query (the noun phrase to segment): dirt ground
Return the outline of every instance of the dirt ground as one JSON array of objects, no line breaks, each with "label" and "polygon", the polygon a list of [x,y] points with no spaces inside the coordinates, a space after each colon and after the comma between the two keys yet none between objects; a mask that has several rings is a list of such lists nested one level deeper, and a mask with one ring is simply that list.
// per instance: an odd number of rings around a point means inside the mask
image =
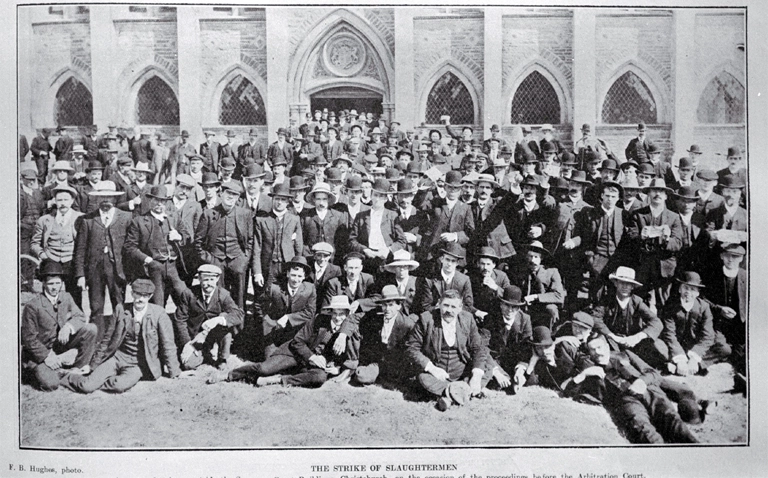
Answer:
[{"label": "dirt ground", "polygon": [[[21,402],[21,446],[76,448],[117,448],[224,447],[228,448],[303,447],[359,447],[513,445],[628,445],[621,430],[602,407],[577,403],[557,396],[555,392],[537,387],[526,387],[515,397],[496,390],[464,407],[454,407],[443,413],[436,410],[433,402],[418,399],[412,392],[372,386],[363,388],[347,385],[327,384],[317,391],[276,386],[258,388],[242,383],[205,384],[205,379],[214,369],[204,366],[199,376],[183,379],[142,382],[122,396],[98,392],[88,396],[78,395],[65,389],[45,393],[22,384]],[[732,374],[729,365],[721,364],[712,368],[708,377],[685,377],[699,396],[717,402],[704,423],[692,428],[702,442],[713,444],[745,443],[746,439],[747,402],[743,395],[730,393]]]}]

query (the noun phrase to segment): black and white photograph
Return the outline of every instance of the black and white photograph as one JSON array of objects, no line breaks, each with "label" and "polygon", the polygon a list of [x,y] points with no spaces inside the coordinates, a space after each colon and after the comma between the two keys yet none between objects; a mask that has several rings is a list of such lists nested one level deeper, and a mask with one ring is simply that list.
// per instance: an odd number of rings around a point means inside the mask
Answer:
[{"label": "black and white photograph", "polygon": [[6,215],[17,220],[3,228],[7,275],[1,301],[5,311],[5,400],[13,406],[6,419],[4,477],[32,473],[92,476],[226,476],[531,478],[551,477],[761,476],[754,452],[765,447],[765,327],[760,235],[764,176],[758,169],[765,142],[766,30],[764,5],[723,1],[718,3],[474,4],[17,3],[3,8],[11,70],[5,76],[7,141],[16,141],[18,158],[4,169]]}]

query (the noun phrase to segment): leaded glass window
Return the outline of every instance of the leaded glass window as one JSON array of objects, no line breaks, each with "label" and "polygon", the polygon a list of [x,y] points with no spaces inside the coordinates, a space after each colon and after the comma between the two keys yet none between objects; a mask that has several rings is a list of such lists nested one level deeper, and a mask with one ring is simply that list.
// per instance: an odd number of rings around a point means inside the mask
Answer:
[{"label": "leaded glass window", "polygon": [[697,118],[699,123],[714,124],[741,124],[745,122],[745,88],[734,76],[726,72],[722,72],[712,79],[702,93],[697,110]]},{"label": "leaded glass window", "polygon": [[261,95],[255,86],[246,78],[242,75],[238,75],[229,82],[222,92],[221,98],[219,120],[220,124],[225,125],[266,125],[266,109]]},{"label": "leaded glass window", "polygon": [[84,84],[72,76],[62,84],[56,95],[54,106],[54,116],[56,124],[62,126],[85,126],[93,124],[93,101],[92,94]]},{"label": "leaded glass window", "polygon": [[138,92],[136,103],[136,107],[138,115],[138,123],[146,125],[179,125],[179,105],[175,94],[171,88],[167,83],[157,76],[151,76],[142,86]]},{"label": "leaded glass window", "polygon": [[656,102],[650,90],[644,81],[634,72],[628,71],[616,80],[607,93],[602,110],[602,122],[609,124],[630,124],[643,122],[647,124],[654,124],[658,122],[658,116]]},{"label": "leaded glass window", "polygon": [[517,89],[513,98],[511,112],[511,124],[541,124],[545,123],[556,124],[560,123],[561,108],[558,97],[551,83],[538,71],[534,71],[524,79]]},{"label": "leaded glass window", "polygon": [[431,124],[437,124],[441,123],[440,118],[445,115],[449,115],[451,124],[474,124],[475,120],[474,115],[474,105],[469,91],[462,81],[454,74],[450,72],[447,72],[440,77],[433,87],[428,96],[426,110],[426,123]]}]

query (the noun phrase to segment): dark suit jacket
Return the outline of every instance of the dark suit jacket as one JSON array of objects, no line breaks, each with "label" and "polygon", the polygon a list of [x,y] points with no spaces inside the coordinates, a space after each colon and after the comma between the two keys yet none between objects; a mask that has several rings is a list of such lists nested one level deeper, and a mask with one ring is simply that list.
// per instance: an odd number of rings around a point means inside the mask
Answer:
[{"label": "dark suit jacket", "polygon": [[[423,372],[429,363],[437,363],[441,354],[443,335],[442,322],[439,311],[422,313],[406,340],[407,353],[409,358],[414,364],[419,372]],[[472,369],[484,369],[488,354],[488,349],[484,344],[474,320],[468,312],[461,311],[456,319],[456,341],[455,345],[458,351],[459,360],[465,364],[471,364]]]},{"label": "dark suit jacket", "polygon": [[[473,234],[470,238],[468,250],[471,254],[476,254],[481,247],[487,246],[492,247],[498,256],[503,259],[508,258],[516,254],[516,252],[506,228],[503,224],[499,224],[488,234]],[[477,201],[473,201],[470,205],[474,220],[476,230],[481,230],[499,201],[491,199],[484,207],[480,207]]]},{"label": "dark suit jacket", "polygon": [[627,305],[629,320],[625,321],[624,316],[614,295],[606,296],[601,305],[597,306],[592,313],[595,320],[594,330],[604,335],[611,333],[620,336],[630,336],[643,331],[651,339],[658,339],[663,327],[662,322],[648,307],[639,296],[632,295]]},{"label": "dark suit jacket", "polygon": [[169,202],[166,209],[170,213],[174,213],[178,220],[184,223],[187,229],[192,232],[196,231],[198,225],[202,214],[202,209],[199,203],[190,198],[185,201],[185,202],[181,209],[177,209],[175,205],[172,201]]},{"label": "dark suit jacket", "polygon": [[72,152],[74,144],[73,138],[66,136],[62,136],[56,141],[53,153],[57,160],[68,161],[72,161]]},{"label": "dark suit jacket", "polygon": [[413,206],[410,216],[406,219],[400,212],[398,208],[398,217],[396,222],[404,232],[414,234],[417,238],[415,243],[406,243],[406,249],[414,256],[417,252],[421,250],[424,235],[427,231],[429,223],[429,216],[426,211]]},{"label": "dark suit jacket", "polygon": [[384,325],[383,314],[373,311],[360,322],[361,343],[360,348],[360,365],[375,363],[387,368],[389,374],[397,374],[408,368],[409,364],[407,358],[405,343],[408,335],[415,325],[417,317],[413,315],[408,315],[401,312],[393,319],[394,323],[386,344],[381,342],[381,331]]},{"label": "dark suit jacket", "polygon": [[561,248],[567,237],[571,238],[575,237],[576,223],[577,217],[587,209],[593,209],[585,201],[581,200],[576,203],[569,201],[557,204],[557,216],[552,226],[542,238],[542,242],[545,248],[553,255],[561,255],[567,251]]},{"label": "dark suit jacket", "polygon": [[[263,332],[265,337],[272,333],[270,337],[272,343],[279,345],[291,339],[298,331],[305,324],[313,319],[315,315],[317,299],[315,286],[308,282],[302,282],[292,298],[289,293],[286,281],[282,281],[278,284],[271,284],[270,290],[265,292],[259,301],[263,316]],[[284,315],[288,315],[288,322],[285,327],[278,326],[276,321]]]},{"label": "dark suit jacket", "polygon": [[[554,268],[547,268],[540,266],[536,273],[536,281],[530,282],[530,294],[538,294],[538,300],[533,304],[551,304],[562,305],[566,295],[558,269]],[[528,287],[530,280],[530,272],[520,270],[512,279],[512,283],[520,288],[524,296],[528,294]]]},{"label": "dark suit jacket", "polygon": [[313,355],[322,355],[329,361],[333,360],[336,365],[353,371],[358,366],[358,355],[357,344],[359,344],[359,334],[356,323],[349,331],[345,352],[340,356],[336,356],[333,351],[333,343],[348,324],[349,318],[342,323],[341,329],[333,334],[330,315],[322,314],[303,326],[289,343],[289,349],[298,363],[304,367],[313,368],[314,366],[308,360]]},{"label": "dark suit jacket", "polygon": [[669,226],[671,234],[667,241],[663,241],[661,237],[642,240],[640,236],[643,228],[653,223],[653,219],[650,206],[646,206],[635,213],[632,224],[628,228],[628,236],[638,249],[637,275],[646,280],[656,280],[653,271],[659,270],[661,278],[670,278],[674,274],[676,267],[676,261],[675,254],[682,248],[682,232],[679,215],[665,208],[661,216],[661,225]]},{"label": "dark suit jacket", "polygon": [[[724,229],[727,212],[724,203],[719,207],[712,210],[706,217],[707,230],[717,230]],[[731,226],[727,229],[742,231],[748,231],[748,217],[745,208],[739,207],[733,216]]]},{"label": "dark suit jacket", "polygon": [[685,354],[689,350],[703,357],[714,343],[715,333],[713,327],[713,316],[708,303],[700,298],[696,299],[690,312],[686,312],[682,307],[679,296],[667,302],[661,314],[664,328],[661,337],[669,348],[669,359]]},{"label": "dark suit jacket", "polygon": [[457,243],[465,249],[475,229],[475,223],[470,206],[458,200],[452,210],[448,209],[446,200],[438,197],[433,200],[431,208],[430,221],[427,232],[428,240],[422,244],[427,247],[428,258],[439,256],[439,249],[443,246],[443,242],[440,237],[443,232],[453,232],[457,233]]},{"label": "dark suit jacket", "polygon": [[128,228],[133,219],[130,213],[116,209],[111,223],[105,229],[98,210],[82,217],[78,229],[78,233],[75,240],[75,248],[73,260],[75,277],[86,277],[86,282],[90,283],[93,271],[98,267],[103,267],[102,261],[96,260],[104,256],[105,235],[112,251],[115,265],[115,272],[120,279],[126,280],[123,265],[123,248]]},{"label": "dark suit jacket", "polygon": [[[723,306],[725,306],[726,293],[725,284],[725,277],[720,266],[716,270],[705,277],[706,289],[703,291],[706,298],[712,307],[712,311],[719,317]],[[735,311],[740,315],[732,320],[746,322],[748,314],[747,289],[747,279],[746,270],[740,268],[736,280],[736,284],[739,306],[739,310]]]},{"label": "dark suit jacket", "polygon": [[32,141],[30,148],[33,158],[33,159],[37,159],[42,151],[50,153],[53,149],[48,139],[45,138],[41,135],[37,135]]},{"label": "dark suit jacket", "polygon": [[217,286],[209,302],[204,302],[200,285],[195,285],[191,289],[186,288],[182,294],[176,310],[175,317],[177,340],[177,344],[182,347],[202,331],[202,323],[209,319],[221,316],[225,317],[228,328],[242,327],[245,313],[234,301],[228,291],[221,286]]},{"label": "dark suit jacket", "polygon": [[492,277],[499,288],[495,292],[483,284],[484,279],[482,273],[476,269],[472,269],[469,275],[473,297],[473,306],[468,310],[474,314],[478,309],[485,312],[490,312],[496,310],[500,303],[499,299],[503,294],[503,288],[509,286],[510,282],[506,273],[495,268],[492,272]]},{"label": "dark suit jacket", "polygon": [[[127,185],[126,194],[120,197],[122,201],[115,205],[122,210],[132,212],[134,216],[142,216],[148,213],[151,208],[150,200],[145,196],[151,190],[151,182],[148,180],[145,186],[141,189],[134,183]],[[129,202],[139,196],[141,196],[141,202],[139,205],[135,205],[133,210],[130,209]]]},{"label": "dark suit jacket", "polygon": [[[409,275],[405,288],[405,292],[404,294],[405,298],[402,303],[401,313],[405,315],[409,315],[413,313],[413,306],[417,288],[417,277]],[[376,290],[381,291],[385,285],[393,285],[397,288],[397,282],[394,274],[390,273],[386,273],[377,278]]]},{"label": "dark suit jacket", "polygon": [[[150,303],[142,320],[141,331],[143,341],[139,342],[144,346],[138,352],[144,359],[139,361],[145,379],[155,380],[163,375],[163,364],[167,367],[168,373],[171,378],[177,377],[180,373],[180,367],[177,356],[177,351],[174,341],[173,325],[168,315],[162,307]],[[119,304],[115,309],[114,314],[108,318],[103,338],[92,358],[90,365],[93,370],[114,355],[126,337],[126,327],[134,327],[133,310],[132,304]]]},{"label": "dark suit jacket", "polygon": [[326,242],[332,244],[338,255],[343,256],[347,245],[348,231],[347,227],[349,222],[348,215],[337,210],[329,209],[325,217],[325,221],[321,221],[314,208],[306,209],[307,212],[301,215],[301,225],[304,243],[304,248],[302,255],[307,256],[311,256],[311,247],[320,242]]},{"label": "dark suit jacket", "polygon": [[236,206],[244,208],[252,212],[251,213],[252,217],[269,215],[273,208],[272,198],[265,192],[260,193],[257,204],[255,208],[249,206],[247,197],[245,191],[238,200]]},{"label": "dark suit jacket", "polygon": [[294,149],[293,145],[286,141],[282,149],[280,149],[277,142],[272,143],[269,147],[267,153],[267,158],[271,165],[276,159],[281,157],[284,158],[288,165],[291,165],[293,161],[293,153]]},{"label": "dark suit jacket", "polygon": [[[219,203],[212,209],[204,210],[197,227],[195,231],[194,242],[195,251],[201,262],[206,263],[211,263],[215,254],[213,254],[218,237],[215,225],[221,218],[224,210]],[[238,243],[244,256],[250,260],[252,255],[254,238],[253,227],[253,221],[249,210],[235,206],[235,211],[231,212],[235,214],[235,221]]]},{"label": "dark suit jacket", "polygon": [[[405,247],[405,240],[402,229],[397,221],[398,217],[398,213],[385,208],[382,215],[381,232],[385,243],[390,250],[390,254]],[[371,226],[370,222],[371,216],[371,209],[360,212],[354,220],[349,239],[349,249],[353,251],[361,252],[369,246],[369,237]]]},{"label": "dark suit jacket", "polygon": [[716,209],[721,206],[724,202],[724,198],[720,195],[714,192],[712,192],[705,201],[700,198],[699,199],[696,206],[695,212],[702,214],[706,217],[712,210]]},{"label": "dark suit jacket", "polygon": [[[601,227],[604,213],[603,209],[599,206],[595,208],[586,208],[581,210],[576,216],[576,225],[573,234],[574,238],[578,237],[580,243],[577,249],[582,256],[588,252],[594,253],[596,252],[599,239],[603,232]],[[614,212],[612,236],[616,242],[617,248],[614,254],[620,251],[619,247],[624,235],[624,217],[621,209],[615,209]]]},{"label": "dark suit jacket", "polygon": [[331,263],[328,264],[322,276],[319,278],[316,277],[314,262],[310,262],[311,271],[305,280],[309,282],[314,283],[317,297],[317,308],[321,308],[321,302],[324,298],[325,290],[328,282],[332,279],[337,277],[341,277],[343,273],[340,267]]},{"label": "dark suit jacket", "polygon": [[531,351],[530,341],[532,337],[531,317],[522,311],[509,330],[505,327],[501,313],[497,306],[487,322],[491,333],[489,344],[490,355],[510,375],[514,374],[514,368],[517,363],[526,361],[530,359]]},{"label": "dark suit jacket", "polygon": [[433,274],[417,279],[413,313],[420,314],[426,311],[431,311],[438,302],[444,291],[450,289],[457,290],[462,297],[464,310],[471,311],[477,310],[473,307],[474,301],[471,283],[468,277],[463,273],[456,271],[450,283],[446,288],[439,267],[436,272]]},{"label": "dark suit jacket", "polygon": [[241,144],[238,150],[237,160],[241,167],[242,168],[253,163],[263,165],[266,155],[265,149],[262,143],[258,142],[253,145],[249,143]]},{"label": "dark suit jacket", "polygon": [[23,352],[23,361],[39,364],[44,362],[57,340],[60,329],[67,324],[71,325],[75,333],[86,323],[84,314],[75,303],[70,294],[62,290],[59,294],[56,308],[43,293],[36,294],[24,307],[21,323],[21,340]]},{"label": "dark suit jacket", "polygon": [[362,272],[358,280],[356,290],[353,291],[349,289],[349,284],[345,273],[340,276],[329,280],[326,285],[322,306],[327,306],[330,302],[333,296],[347,295],[350,303],[356,300],[360,302],[360,309],[364,312],[366,312],[374,307],[375,303],[370,297],[374,287],[374,278],[369,274]]},{"label": "dark suit jacket", "polygon": [[89,181],[84,184],[76,187],[77,193],[77,201],[79,210],[86,214],[91,213],[98,210],[100,203],[100,197],[88,195],[88,193],[95,190]]},{"label": "dark suit jacket", "polygon": [[[151,240],[154,228],[160,226],[157,220],[150,214],[135,217],[131,222],[128,227],[123,247],[123,263],[125,268],[128,273],[128,279],[131,280],[136,277],[140,277],[144,276],[143,263],[146,258],[152,256],[156,261],[158,257],[157,251],[152,251],[151,246]],[[178,223],[175,214],[169,214],[166,219],[170,227],[176,229],[182,237],[179,246],[183,245],[185,240],[187,240],[191,237],[191,233],[185,228],[184,224]],[[178,255],[178,252],[167,240],[167,235],[164,240],[170,247],[171,252]]]},{"label": "dark suit jacket", "polygon": [[220,144],[214,141],[209,144],[207,143],[202,143],[199,148],[200,154],[204,159],[204,167],[210,172],[218,173],[219,163],[219,152]]},{"label": "dark suit jacket", "polygon": [[237,151],[234,144],[220,144],[218,148],[218,157],[221,159],[228,157],[232,158],[233,160],[236,159]]},{"label": "dark suit jacket", "polygon": [[648,148],[650,143],[647,137],[640,143],[640,139],[636,137],[630,140],[625,150],[625,156],[627,160],[633,160],[639,164],[642,162],[647,162],[649,158]]},{"label": "dark suit jacket", "polygon": [[281,243],[276,245],[277,233],[277,216],[272,212],[264,217],[256,217],[254,224],[254,251],[252,262],[252,268],[254,274],[261,273],[267,278],[275,246],[281,249],[284,262],[290,261],[295,256],[303,254],[303,236],[298,217],[290,213],[286,213],[283,220],[283,234]]}]

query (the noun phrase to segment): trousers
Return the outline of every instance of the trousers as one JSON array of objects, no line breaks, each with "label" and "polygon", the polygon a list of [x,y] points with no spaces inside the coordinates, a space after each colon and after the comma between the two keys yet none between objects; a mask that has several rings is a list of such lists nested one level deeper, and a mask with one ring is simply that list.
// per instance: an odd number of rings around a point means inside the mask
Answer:
[{"label": "trousers", "polygon": [[[60,355],[68,350],[77,349],[77,355],[72,367],[79,368],[84,366],[89,363],[96,347],[97,327],[93,324],[89,323],[82,326],[70,339],[66,344],[61,344],[57,341],[53,349],[54,353]],[[43,391],[52,391],[57,389],[60,384],[59,370],[54,370],[48,367],[44,362],[29,368],[33,375],[33,379],[38,388]]]},{"label": "trousers", "polygon": [[137,384],[142,377],[142,372],[138,364],[125,361],[120,354],[116,354],[106,361],[101,364],[88,376],[76,375],[69,375],[63,385],[72,390],[78,392],[88,394],[98,390],[102,390],[106,392],[119,393],[125,392]]},{"label": "trousers", "polygon": [[173,298],[175,303],[178,303],[181,296],[186,287],[179,277],[175,262],[170,260],[168,261],[154,261],[145,267],[149,278],[153,283],[155,287],[155,291],[151,299],[151,303],[164,307],[169,293]]},{"label": "trousers", "polygon": [[697,443],[698,439],[692,434],[665,393],[659,386],[649,385],[643,397],[627,394],[622,397],[621,410],[625,418],[627,427],[634,436],[637,443]]}]

